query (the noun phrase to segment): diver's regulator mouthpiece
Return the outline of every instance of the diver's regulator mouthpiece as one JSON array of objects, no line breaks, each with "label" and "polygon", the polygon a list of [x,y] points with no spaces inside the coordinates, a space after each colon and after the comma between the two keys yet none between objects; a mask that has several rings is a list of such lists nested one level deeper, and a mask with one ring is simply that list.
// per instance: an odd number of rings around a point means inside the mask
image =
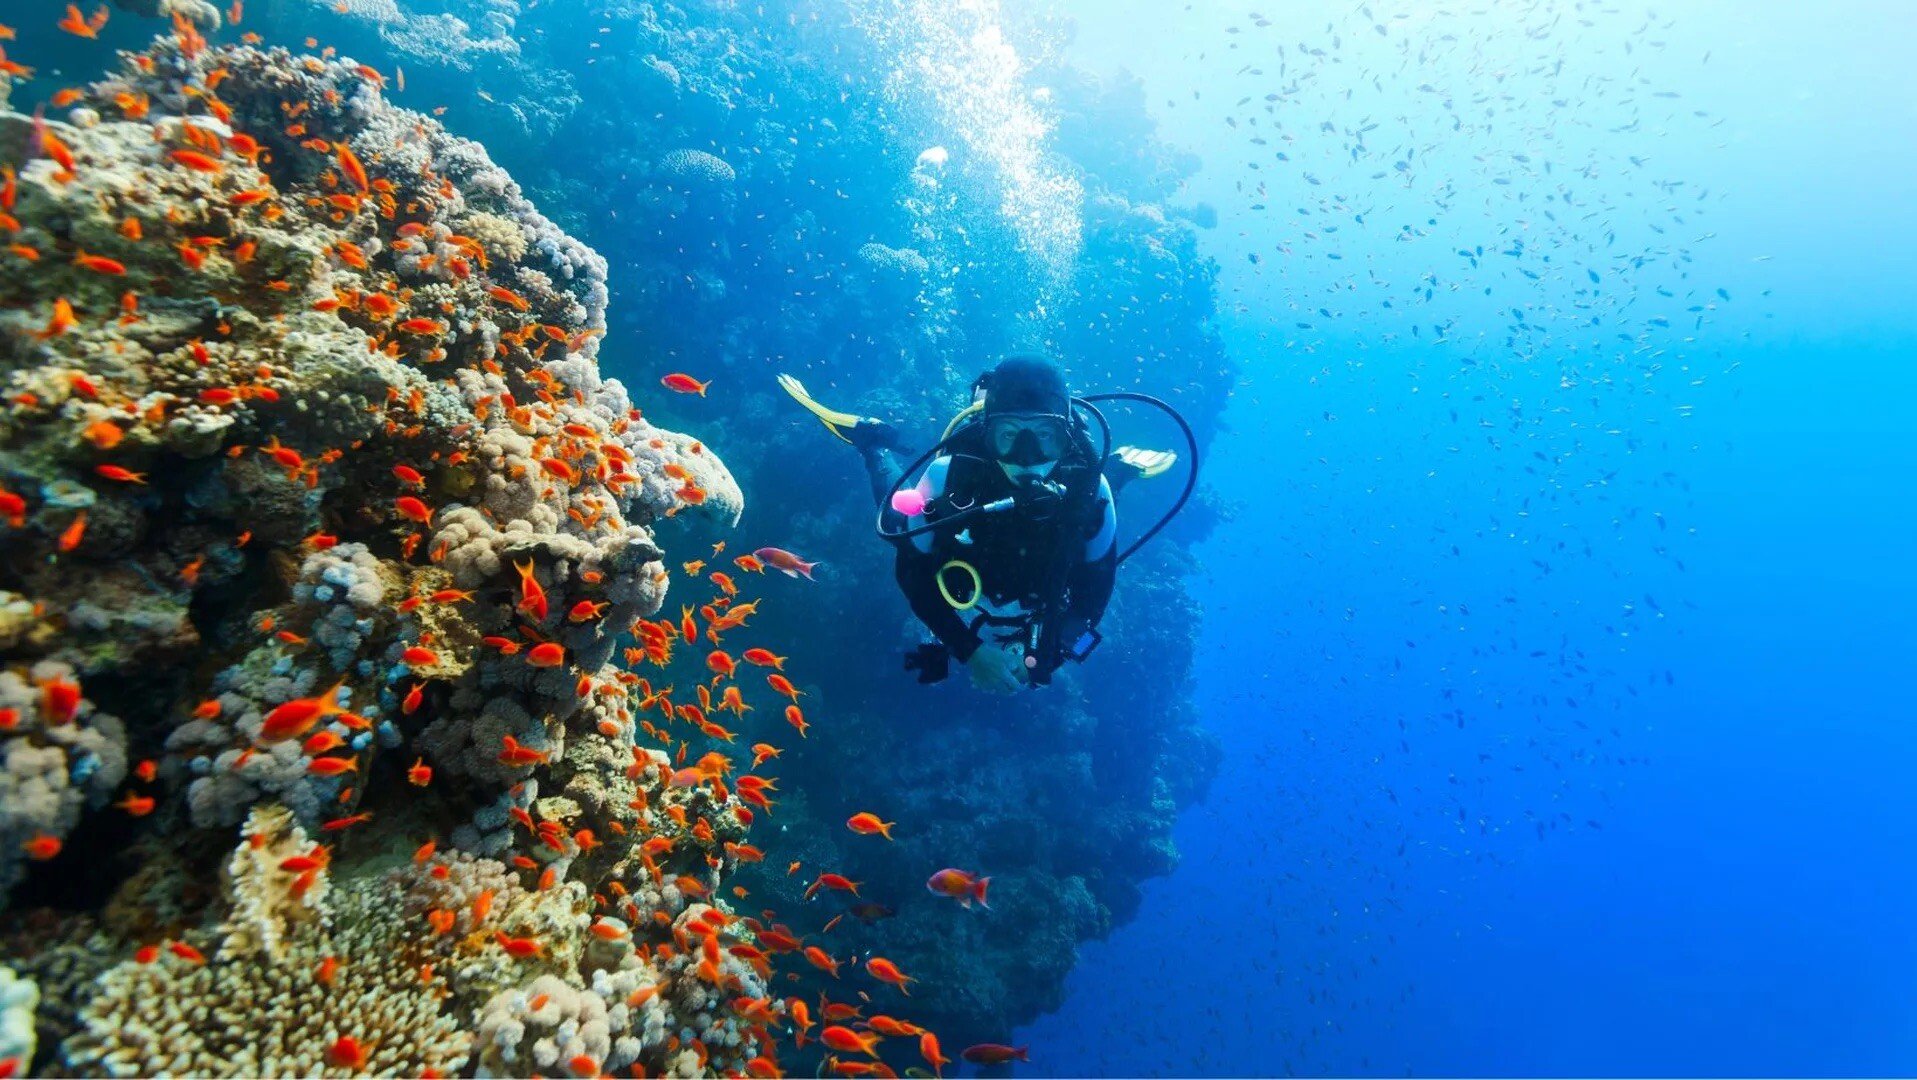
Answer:
[{"label": "diver's regulator mouthpiece", "polygon": [[1060,484],[1038,476],[1020,483],[1014,494],[981,505],[977,512],[984,514],[1003,512],[1021,505],[1029,507],[1057,502],[1066,496],[1066,488]]}]

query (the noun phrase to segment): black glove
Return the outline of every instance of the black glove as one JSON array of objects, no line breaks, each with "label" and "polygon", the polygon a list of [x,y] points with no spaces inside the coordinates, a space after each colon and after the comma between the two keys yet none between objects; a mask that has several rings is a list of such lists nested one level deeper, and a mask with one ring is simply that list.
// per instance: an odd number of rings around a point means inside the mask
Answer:
[{"label": "black glove", "polygon": [[918,672],[917,681],[921,684],[930,684],[942,681],[948,677],[950,652],[942,643],[927,643],[904,655],[904,670]]}]

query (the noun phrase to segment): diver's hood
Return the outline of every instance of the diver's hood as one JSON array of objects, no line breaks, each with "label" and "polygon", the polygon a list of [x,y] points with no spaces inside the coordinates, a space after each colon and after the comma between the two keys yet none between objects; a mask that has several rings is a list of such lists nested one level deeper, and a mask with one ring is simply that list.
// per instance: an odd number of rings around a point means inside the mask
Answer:
[{"label": "diver's hood", "polygon": [[1050,414],[1065,417],[1071,416],[1071,396],[1062,375],[1055,366],[1043,358],[1032,356],[1012,356],[1003,360],[981,379],[985,393],[982,412],[987,416],[1003,413]]}]

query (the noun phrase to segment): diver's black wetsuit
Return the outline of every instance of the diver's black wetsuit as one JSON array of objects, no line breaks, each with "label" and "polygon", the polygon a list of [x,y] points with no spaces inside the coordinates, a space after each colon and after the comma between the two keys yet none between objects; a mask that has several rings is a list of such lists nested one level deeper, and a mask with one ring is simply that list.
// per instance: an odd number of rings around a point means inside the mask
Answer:
[{"label": "diver's black wetsuit", "polygon": [[[1111,488],[1102,478],[1090,506],[1061,507],[1055,515],[1040,520],[1018,509],[974,519],[961,533],[969,541],[962,544],[942,537],[939,543],[898,542],[894,576],[916,615],[957,660],[967,661],[987,636],[1000,643],[1022,638],[1028,618],[998,618],[979,607],[969,620],[942,597],[937,576],[948,559],[961,556],[977,571],[986,597],[997,604],[1017,604],[1029,613],[1054,585],[1061,563],[1065,586],[1064,607],[1058,640],[1068,644],[1100,620],[1113,592],[1117,560]],[[942,490],[965,492],[981,505],[1011,494],[1013,485],[992,462],[959,456],[935,461],[925,474],[943,476]],[[904,464],[891,448],[880,446],[860,447],[876,502],[883,506],[904,476]]]}]

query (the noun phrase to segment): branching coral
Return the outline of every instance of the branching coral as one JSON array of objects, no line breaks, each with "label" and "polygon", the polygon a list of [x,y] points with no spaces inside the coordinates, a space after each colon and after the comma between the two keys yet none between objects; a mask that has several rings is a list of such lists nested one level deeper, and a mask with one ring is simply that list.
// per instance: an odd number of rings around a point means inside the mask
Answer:
[{"label": "branching coral", "polygon": [[314,848],[282,808],[255,809],[230,866],[230,897],[235,914],[213,954],[192,946],[154,948],[107,971],[83,1013],[83,1029],[65,1042],[64,1057],[72,1067],[121,1077],[163,1073],[217,1076],[350,1075],[363,1072],[412,1075],[450,1075],[464,1064],[470,1039],[454,1015],[442,1011],[443,981],[421,967],[420,954],[395,910],[393,890],[368,883],[343,893],[337,904],[326,904],[325,868],[290,873],[282,864]]}]

